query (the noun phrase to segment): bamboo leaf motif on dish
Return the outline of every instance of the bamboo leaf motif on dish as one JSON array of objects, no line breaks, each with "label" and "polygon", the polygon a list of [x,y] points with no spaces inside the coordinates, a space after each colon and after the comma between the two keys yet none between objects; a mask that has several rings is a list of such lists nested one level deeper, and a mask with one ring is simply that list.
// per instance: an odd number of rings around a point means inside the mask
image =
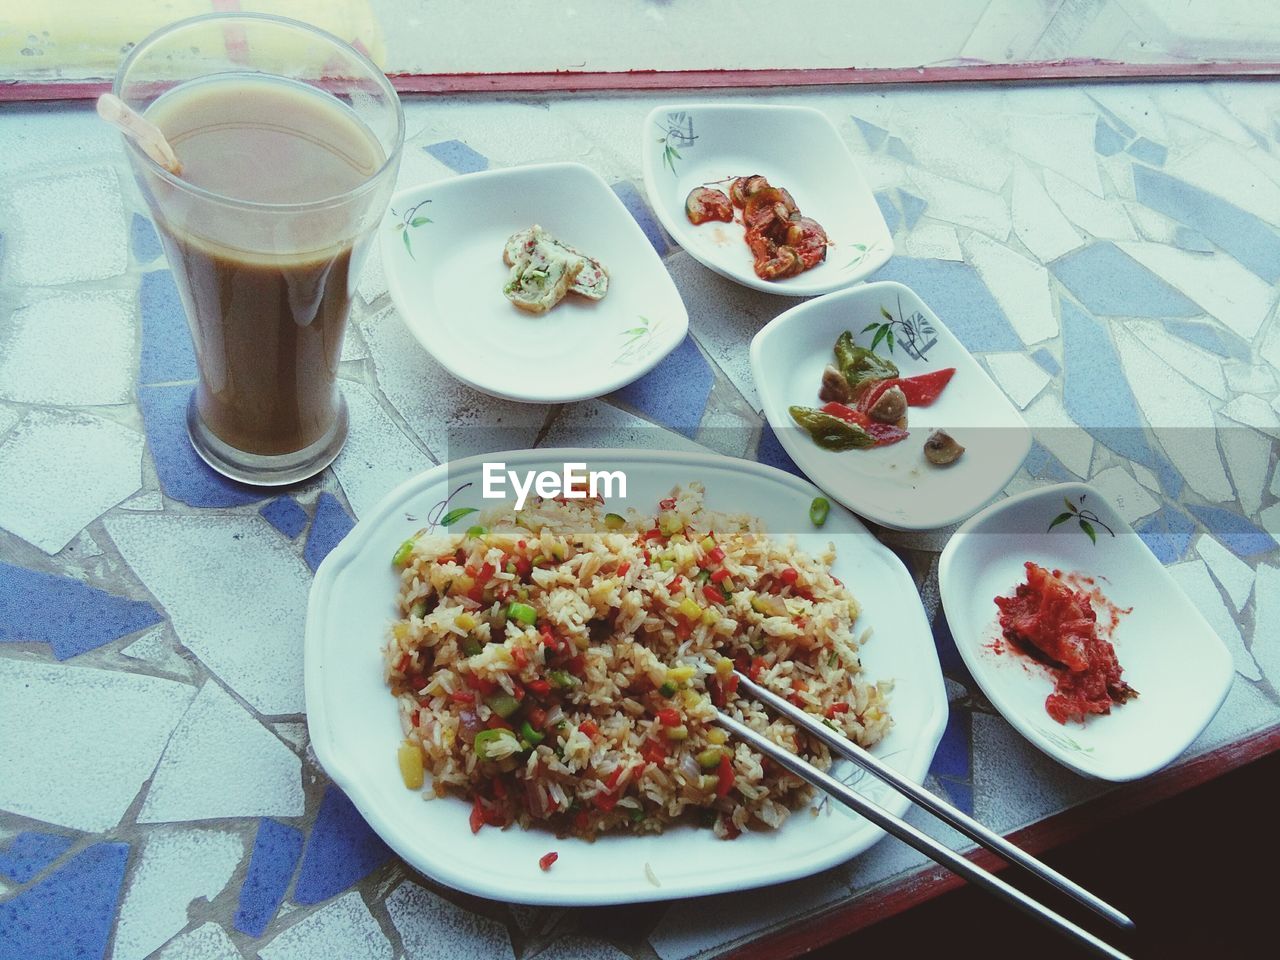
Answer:
[{"label": "bamboo leaf motif on dish", "polygon": [[651,321],[647,317],[639,316],[640,325],[621,331],[620,335],[627,338],[612,364],[619,364],[637,361],[651,349],[654,342],[654,335],[662,328],[663,320]]},{"label": "bamboo leaf motif on dish", "polygon": [[432,201],[428,199],[420,202],[409,208],[401,215],[392,209],[392,215],[400,218],[398,222],[394,223],[392,228],[401,234],[405,248],[411,258],[416,260],[412,245],[410,230],[416,229],[433,222],[429,217],[419,213],[420,209]]},{"label": "bamboo leaf motif on dish", "polygon": [[674,176],[677,172],[675,162],[684,159],[679,149],[692,147],[698,138],[693,131],[693,118],[685,112],[668,113],[665,123],[658,120],[657,125],[663,136],[656,141],[663,148],[662,159],[663,165],[669,169]]},{"label": "bamboo leaf motif on dish", "polygon": [[1051,731],[1037,725],[1035,729],[1047,740],[1062,749],[1082,753],[1091,753],[1095,750],[1092,746],[1086,747],[1064,732],[1056,731]]},{"label": "bamboo leaf motif on dish", "polygon": [[899,297],[897,317],[882,305],[880,309],[884,322],[872,322],[862,329],[863,334],[875,330],[870,349],[874,351],[881,342],[885,343],[891,355],[899,343],[907,353],[918,360],[925,360],[928,352],[936,343],[936,332],[927,319],[918,311],[905,317]]},{"label": "bamboo leaf motif on dish", "polygon": [[1115,538],[1114,532],[1093,510],[1084,508],[1084,502],[1088,494],[1081,494],[1077,502],[1072,502],[1070,498],[1064,497],[1064,502],[1067,510],[1055,516],[1046,529],[1047,532],[1062,524],[1075,519],[1080,530],[1088,536],[1092,543],[1096,546],[1098,537],[1097,528],[1101,527],[1110,537]]}]

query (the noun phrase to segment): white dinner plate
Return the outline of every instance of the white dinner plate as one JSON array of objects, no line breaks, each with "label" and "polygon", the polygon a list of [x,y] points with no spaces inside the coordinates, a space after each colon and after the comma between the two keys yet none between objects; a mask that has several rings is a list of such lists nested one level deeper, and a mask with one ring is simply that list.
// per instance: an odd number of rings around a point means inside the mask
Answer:
[{"label": "white dinner plate", "polygon": [[[400,542],[439,515],[441,502],[464,483],[474,484],[453,495],[448,508],[498,505],[480,498],[482,459],[474,458],[432,469],[401,484],[332,551],[319,568],[310,596],[305,639],[305,682],[309,731],[318,759],[379,835],[413,867],[449,886],[486,897],[524,903],[586,905],[680,898],[759,886],[812,874],[864,851],[884,835],[880,829],[831,802],[815,817],[802,808],[777,831],[748,831],[734,841],[717,840],[710,830],[681,825],[657,836],[609,835],[592,843],[539,829],[469,830],[470,804],[459,798],[428,800],[402,784],[395,755],[402,738],[396,703],[384,681],[382,649],[395,614],[398,579],[390,560]],[[592,450],[534,450],[489,456],[513,467],[561,470],[564,462],[583,461],[595,469],[624,470],[628,497],[610,500],[610,509],[651,509],[678,484],[705,482],[708,508],[758,514],[776,536],[794,533],[800,547],[815,552],[833,541],[838,555],[832,571],[850,587],[863,609],[856,630],[873,629],[862,656],[868,679],[894,682],[888,705],[895,726],[872,752],[915,782],[924,779],[947,719],[947,701],[932,637],[915,587],[903,564],[851,515],[834,505],[822,529],[814,529],[807,516],[816,491],[809,483],[769,467],[710,454]],[[907,810],[907,801],[877,781],[863,791],[899,816]],[[550,872],[539,870],[538,859],[552,850],[560,857]],[[857,776],[849,766],[838,766],[838,775]]]},{"label": "white dinner plate", "polygon": [[[1020,414],[956,338],[910,287],[883,280],[800,304],[775,318],[753,337],[750,354],[752,370],[766,416],[789,455],[813,482],[861,516],[897,529],[932,529],[959,522],[995,497],[1015,473],[1030,449],[1031,434]],[[822,449],[791,418],[789,406],[822,407],[818,394],[823,368],[833,361],[833,345],[844,330],[852,331],[858,346],[870,346],[878,331],[864,329],[872,324],[891,324],[895,345],[891,352],[885,336],[876,351],[894,362],[904,378],[954,366],[957,372],[932,406],[909,408],[907,439],[885,447],[837,452]],[[945,430],[967,449],[952,465],[937,467],[924,460],[923,443],[936,427]]]},{"label": "white dinner plate", "polygon": [[[643,173],[647,194],[663,226],[685,250],[710,269],[753,289],[786,296],[814,296],[852,285],[878,270],[893,255],[893,240],[874,197],[840,135],[824,114],[808,107],[692,104],[659,106],[645,118],[641,140]],[[831,243],[824,263],[793,277],[773,282],[757,277],[740,222],[693,225],[687,218],[684,204],[691,189],[709,184],[727,192],[726,180],[758,173],[791,193],[802,214],[821,223]]]},{"label": "white dinner plate", "polygon": [[[489,395],[520,401],[542,403],[575,401],[610,393],[648,372],[685,338],[689,319],[680,295],[652,245],[625,206],[593,170],[577,163],[555,163],[484,171],[407,189],[396,194],[381,228],[381,253],[390,293],[402,319],[425,349],[459,380]],[[571,293],[546,314],[534,315],[517,309],[502,293],[510,271],[501,258],[508,237],[535,224],[603,264],[611,277],[607,295],[597,303]]]},{"label": "white dinner plate", "polygon": [[[1046,754],[1083,775],[1113,781],[1129,781],[1148,775],[1173,761],[1207,726],[1225,699],[1233,677],[1232,660],[1222,641],[1132,528],[1100,493],[1086,484],[1070,483],[1029,491],[993,505],[963,524],[941,554],[939,573],[941,600],[959,652],[988,699],[1019,732]],[[1045,700],[1054,687],[1049,670],[996,640],[1001,636],[994,596],[1012,596],[1017,585],[1026,581],[1025,561],[1093,579],[1105,598],[1122,611],[1111,636],[1125,680],[1139,696],[1081,723],[1059,724],[1046,713]],[[1109,614],[1094,603],[1100,623]],[[1069,516],[1050,530],[1050,525],[1065,512]]]}]

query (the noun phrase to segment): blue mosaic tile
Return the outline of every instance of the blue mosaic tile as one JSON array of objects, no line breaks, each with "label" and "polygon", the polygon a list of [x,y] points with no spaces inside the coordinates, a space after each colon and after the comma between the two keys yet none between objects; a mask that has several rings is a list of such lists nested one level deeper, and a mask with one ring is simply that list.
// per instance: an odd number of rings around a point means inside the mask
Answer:
[{"label": "blue mosaic tile", "polygon": [[1052,453],[1037,440],[1033,440],[1032,445],[1024,464],[1030,476],[1039,479],[1050,480],[1054,482],[1067,482],[1081,479],[1064,466]]},{"label": "blue mosaic tile", "polygon": [[889,135],[887,130],[853,115],[852,119],[861,133],[869,148],[874,151],[878,149],[885,141]]},{"label": "blue mosaic tile", "polygon": [[964,262],[901,257],[894,257],[873,276],[873,280],[895,280],[913,289],[930,307],[968,350],[978,352],[1001,351],[1023,351],[1025,347],[1001,308],[972,266]]},{"label": "blue mosaic tile", "polygon": [[1123,457],[1154,469],[1156,461],[1145,434],[1137,405],[1122,369],[1119,357],[1104,326],[1064,298],[1060,305],[1062,327],[1064,379],[1063,384],[1064,405],[1071,418],[1096,439]]},{"label": "blue mosaic tile", "polygon": [[269,493],[223,477],[202,461],[191,445],[186,426],[186,409],[192,386],[140,387],[139,396],[149,448],[164,493],[171,498],[196,507],[227,507],[248,504],[264,499]]},{"label": "blue mosaic tile", "polygon": [[941,667],[945,675],[964,684],[970,690],[978,689],[976,683],[958,650],[944,611],[939,607],[932,624],[932,631]]},{"label": "blue mosaic tile", "polygon": [[1096,315],[1150,317],[1154,318],[1199,316],[1205,311],[1109,241],[1096,241],[1049,263],[1049,268],[1087,309]]},{"label": "blue mosaic tile", "polygon": [[1257,216],[1213,194],[1154,169],[1139,165],[1132,168],[1137,199],[1147,206],[1196,229],[1218,247],[1235,257],[1241,264],[1272,285],[1280,279],[1280,234]]},{"label": "blue mosaic tile", "polygon": [[886,223],[890,234],[896,233],[898,227],[902,219],[901,215],[889,194],[883,191],[875,193],[874,198]]},{"label": "blue mosaic tile", "polygon": [[22,832],[15,837],[7,850],[0,852],[0,876],[19,884],[25,884],[51,864],[75,842],[71,837],[34,832]]},{"label": "blue mosaic tile", "polygon": [[1153,166],[1163,166],[1167,158],[1167,148],[1144,137],[1129,144],[1128,153],[1138,159]]},{"label": "blue mosaic tile", "polygon": [[889,156],[894,158],[905,164],[914,165],[916,162],[914,156],[904,141],[900,138],[896,136],[892,136],[888,139],[886,152]]},{"label": "blue mosaic tile", "polygon": [[1164,452],[1158,445],[1153,445],[1152,448],[1155,460],[1155,470],[1161,489],[1169,499],[1176,501],[1180,498],[1185,485],[1185,481],[1180,472]]},{"label": "blue mosaic tile", "polygon": [[346,535],[354,525],[354,521],[334,496],[327,492],[322,492],[317,499],[315,517],[304,548],[304,560],[314,572],[326,556]]},{"label": "blue mosaic tile", "polygon": [[1175,246],[1189,251],[1211,253],[1214,249],[1213,245],[1201,234],[1197,231],[1184,226],[1177,226],[1172,240]]},{"label": "blue mosaic tile", "polygon": [[692,438],[697,430],[714,383],[714,374],[692,336],[688,334],[676,349],[647,374],[616,392],[614,396],[651,419]]},{"label": "blue mosaic tile", "polygon": [[1194,521],[1172,504],[1167,504],[1135,526],[1136,532],[1162,564],[1168,565],[1178,561],[1185,555],[1190,545],[1195,529]]},{"label": "blue mosaic tile", "polygon": [[1220,507],[1195,505],[1187,505],[1187,509],[1226,547],[1242,559],[1270,553],[1279,546],[1273,536],[1241,515]]},{"label": "blue mosaic tile", "polygon": [[260,937],[280,907],[301,853],[303,844],[303,835],[300,830],[270,819],[263,819],[260,823],[249,867],[241,890],[234,925],[236,929],[254,938]]},{"label": "blue mosaic tile", "polygon": [[660,256],[665,256],[671,246],[671,242],[654,215],[647,202],[635,185],[629,181],[620,181],[612,184],[612,189],[639,225]]},{"label": "blue mosaic tile", "polygon": [[951,706],[947,724],[929,770],[934,776],[965,780],[971,777],[971,740],[970,735],[971,718],[967,710]]},{"label": "blue mosaic tile", "polygon": [[771,425],[765,421],[757,446],[756,458],[759,462],[779,469],[804,479],[804,474],[783,447]]},{"label": "blue mosaic tile", "polygon": [[939,782],[954,806],[971,816],[974,812],[974,798],[972,784],[942,778]]},{"label": "blue mosaic tile", "polygon": [[144,384],[166,383],[195,380],[197,376],[197,366],[183,306],[172,276],[168,270],[158,270],[143,274],[139,292],[139,303],[142,321],[142,338],[139,383]]},{"label": "blue mosaic tile", "polygon": [[897,189],[898,199],[903,211],[905,223],[908,229],[913,229],[927,207],[927,201],[905,190]]},{"label": "blue mosaic tile", "polygon": [[77,580],[0,563],[0,642],[46,642],[59,662],[161,622],[164,617],[148,603],[114,595]]},{"label": "blue mosaic tile", "polygon": [[344,793],[331,783],[326,789],[306,847],[299,875],[292,896],[294,902],[303,905],[319,903],[349,888],[391,858],[391,851],[367,824]]},{"label": "blue mosaic tile", "polygon": [[1095,150],[1100,156],[1109,157],[1115,155],[1125,148],[1126,138],[1119,133],[1099,115],[1096,122],[1094,144]]},{"label": "blue mosaic tile", "polygon": [[423,147],[424,151],[451,169],[462,174],[472,173],[486,170],[489,166],[489,159],[457,138],[428,145]]},{"label": "blue mosaic tile", "polygon": [[135,213],[132,218],[130,228],[130,248],[135,259],[140,263],[147,263],[153,260],[162,253],[162,249],[159,238],[151,221],[145,216]]},{"label": "blue mosaic tile", "polygon": [[129,853],[129,845],[124,843],[99,843],[86,849],[50,876],[0,905],[0,960],[100,960],[105,954]]},{"label": "blue mosaic tile", "polygon": [[262,506],[259,511],[260,515],[280,532],[291,539],[296,538],[306,525],[308,519],[305,510],[291,497],[286,495],[277,498]]},{"label": "blue mosaic tile", "polygon": [[1181,321],[1167,321],[1164,326],[1171,333],[1203,349],[1222,357],[1248,361],[1252,354],[1247,343],[1232,333],[1209,324],[1183,320]]},{"label": "blue mosaic tile", "polygon": [[1061,371],[1060,364],[1047,347],[1040,347],[1031,355],[1041,368],[1052,376],[1057,376]]}]

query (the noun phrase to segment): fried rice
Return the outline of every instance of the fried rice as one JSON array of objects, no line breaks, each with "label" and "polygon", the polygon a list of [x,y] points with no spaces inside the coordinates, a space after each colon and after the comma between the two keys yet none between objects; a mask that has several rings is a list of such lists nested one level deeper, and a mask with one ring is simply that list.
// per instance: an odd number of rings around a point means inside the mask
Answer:
[{"label": "fried rice", "polygon": [[825,770],[832,763],[826,748],[737,693],[734,666],[864,746],[872,746],[889,731],[888,683],[869,683],[862,675],[855,626],[860,609],[848,589],[830,573],[834,547],[815,557],[765,535],[757,518],[707,511],[701,485],[694,482],[661,502],[655,514],[609,514],[599,500],[545,500],[484,515],[466,534],[423,531],[398,550],[400,614],[386,648],[386,680],[398,701],[404,736],[400,759],[407,785],[424,785],[427,797],[455,795],[472,802],[471,826],[537,826],[589,838],[605,831],[656,832],[677,821],[699,823],[728,839],[749,828],[776,828],[811,798],[808,786],[744,744],[732,742],[711,720],[716,707]]}]

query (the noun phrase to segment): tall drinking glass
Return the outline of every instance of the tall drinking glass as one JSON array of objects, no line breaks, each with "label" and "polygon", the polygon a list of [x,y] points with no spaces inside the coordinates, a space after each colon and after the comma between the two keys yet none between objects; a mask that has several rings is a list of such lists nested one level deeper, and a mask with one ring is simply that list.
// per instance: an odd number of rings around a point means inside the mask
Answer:
[{"label": "tall drinking glass", "polygon": [[120,67],[112,92],[160,128],[182,164],[182,174],[173,176],[127,139],[124,149],[156,223],[186,311],[200,375],[186,414],[193,448],[214,469],[237,480],[264,485],[290,484],[321,471],[338,455],[348,431],[347,410],[335,381],[345,326],[363,260],[394,186],[404,132],[403,112],[394,89],[368,58],[330,34],[300,22],[267,15],[212,14],[165,26],[136,46]]}]

